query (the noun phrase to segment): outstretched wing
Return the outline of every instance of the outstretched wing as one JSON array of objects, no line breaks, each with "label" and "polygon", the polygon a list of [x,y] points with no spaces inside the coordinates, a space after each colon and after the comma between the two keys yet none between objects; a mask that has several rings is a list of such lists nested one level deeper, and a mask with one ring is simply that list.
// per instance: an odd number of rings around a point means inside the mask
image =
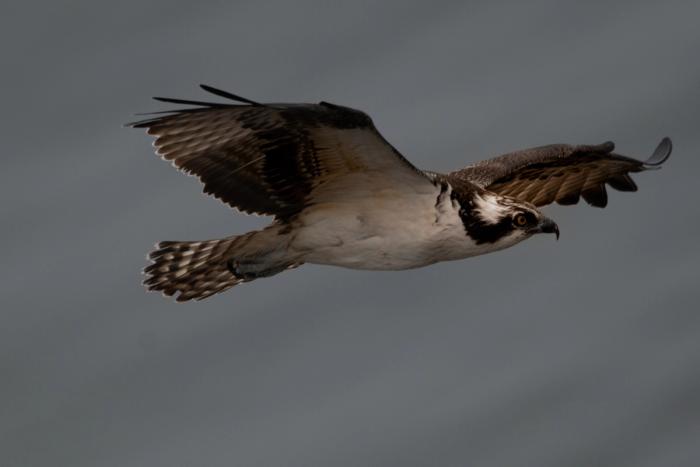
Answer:
[{"label": "outstretched wing", "polygon": [[[426,190],[433,187],[431,179],[413,166],[379,134],[369,117],[360,111],[323,102],[319,104],[262,104],[203,85],[208,92],[239,102],[233,105],[164,98],[155,98],[160,101],[197,106],[170,112],[166,115],[130,124],[137,128],[147,128],[149,134],[154,135],[157,153],[183,171],[197,176],[204,184],[204,191],[245,212],[272,215],[282,219],[290,218],[317,199],[335,196],[352,197],[368,191],[392,188],[403,190]],[[346,180],[352,174],[364,176]],[[372,187],[363,186],[363,180]]]},{"label": "outstretched wing", "polygon": [[649,159],[641,161],[613,153],[614,143],[608,142],[598,145],[586,145],[576,146],[556,144],[514,152],[481,162],[450,174],[450,176],[465,179],[496,193],[509,196],[541,206],[556,202],[563,205],[576,204],[581,196],[591,205],[604,208],[607,204],[607,195],[605,183],[620,191],[636,191],[637,187],[629,174],[658,167],[668,159],[673,147],[670,138],[664,138]]}]

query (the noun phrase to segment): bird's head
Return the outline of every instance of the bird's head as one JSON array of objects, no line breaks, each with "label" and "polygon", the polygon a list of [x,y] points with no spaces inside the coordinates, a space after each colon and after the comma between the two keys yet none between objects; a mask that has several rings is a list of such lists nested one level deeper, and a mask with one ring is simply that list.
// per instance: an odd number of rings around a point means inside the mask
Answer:
[{"label": "bird's head", "polygon": [[557,224],[542,213],[534,205],[506,196],[502,196],[487,192],[476,193],[466,204],[462,203],[462,209],[460,213],[468,236],[472,238],[477,244],[492,244],[496,249],[505,248],[515,244],[537,233],[554,233],[559,239],[559,230]]}]

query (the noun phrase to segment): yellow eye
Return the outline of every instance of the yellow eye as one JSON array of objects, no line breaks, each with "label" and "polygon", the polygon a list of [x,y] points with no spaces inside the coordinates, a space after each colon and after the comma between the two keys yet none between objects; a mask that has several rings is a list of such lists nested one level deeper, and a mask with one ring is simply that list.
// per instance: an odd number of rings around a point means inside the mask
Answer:
[{"label": "yellow eye", "polygon": [[527,220],[526,216],[523,214],[518,214],[515,218],[515,224],[518,226],[522,227],[526,225],[528,221]]}]

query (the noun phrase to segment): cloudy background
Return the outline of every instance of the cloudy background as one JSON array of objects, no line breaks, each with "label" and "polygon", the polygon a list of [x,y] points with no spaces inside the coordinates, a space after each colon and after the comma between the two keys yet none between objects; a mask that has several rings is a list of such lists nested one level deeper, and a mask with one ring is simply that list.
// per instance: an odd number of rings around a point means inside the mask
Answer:
[{"label": "cloudy background", "polygon": [[[0,28],[3,168],[0,172],[0,304],[0,466],[67,466],[696,466],[700,464],[700,272],[698,171],[700,167],[700,8],[692,2],[512,2],[337,2],[27,2],[4,5]],[[555,142],[598,143],[612,138],[621,153],[645,159],[664,135],[672,136],[676,151],[662,171],[638,174],[639,193],[611,192],[608,209],[550,207],[563,233],[559,242],[545,235],[498,254],[406,272],[376,273],[310,266],[246,285],[200,303],[178,305],[139,286],[145,255],[156,241],[215,238],[260,227],[267,219],[246,217],[203,195],[197,180],[181,175],[153,155],[150,140],[142,132],[121,127],[136,113],[164,109],[151,95],[202,99],[198,83],[208,83],[260,101],[330,101],[366,110],[386,137],[420,168],[446,170],[511,150]]]}]

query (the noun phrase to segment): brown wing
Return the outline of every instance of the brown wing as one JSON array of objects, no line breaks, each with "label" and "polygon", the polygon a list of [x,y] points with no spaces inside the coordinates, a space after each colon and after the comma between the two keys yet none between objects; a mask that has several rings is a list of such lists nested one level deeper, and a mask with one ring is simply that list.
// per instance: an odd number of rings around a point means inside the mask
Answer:
[{"label": "brown wing", "polygon": [[[432,180],[412,165],[380,135],[367,115],[359,111],[323,102],[319,104],[261,104],[203,85],[206,91],[240,102],[244,105],[217,104],[156,97],[160,101],[199,106],[171,112],[167,115],[129,124],[137,128],[147,128],[149,134],[156,136],[154,144],[159,154],[184,172],[195,175],[204,183],[204,191],[245,212],[272,215],[284,219],[292,217],[315,199],[340,195],[350,197],[370,188],[362,185],[362,179],[371,180],[374,189],[426,190],[433,187]],[[349,174],[370,176],[348,179]]]},{"label": "brown wing", "polygon": [[598,145],[550,145],[511,153],[481,162],[449,175],[468,180],[498,194],[510,196],[541,206],[556,202],[563,205],[576,204],[581,196],[591,205],[604,208],[607,204],[607,195],[605,183],[620,191],[636,191],[637,187],[629,174],[659,167],[670,156],[672,145],[670,138],[664,138],[648,160],[641,161],[613,153],[614,143],[608,142]]}]

